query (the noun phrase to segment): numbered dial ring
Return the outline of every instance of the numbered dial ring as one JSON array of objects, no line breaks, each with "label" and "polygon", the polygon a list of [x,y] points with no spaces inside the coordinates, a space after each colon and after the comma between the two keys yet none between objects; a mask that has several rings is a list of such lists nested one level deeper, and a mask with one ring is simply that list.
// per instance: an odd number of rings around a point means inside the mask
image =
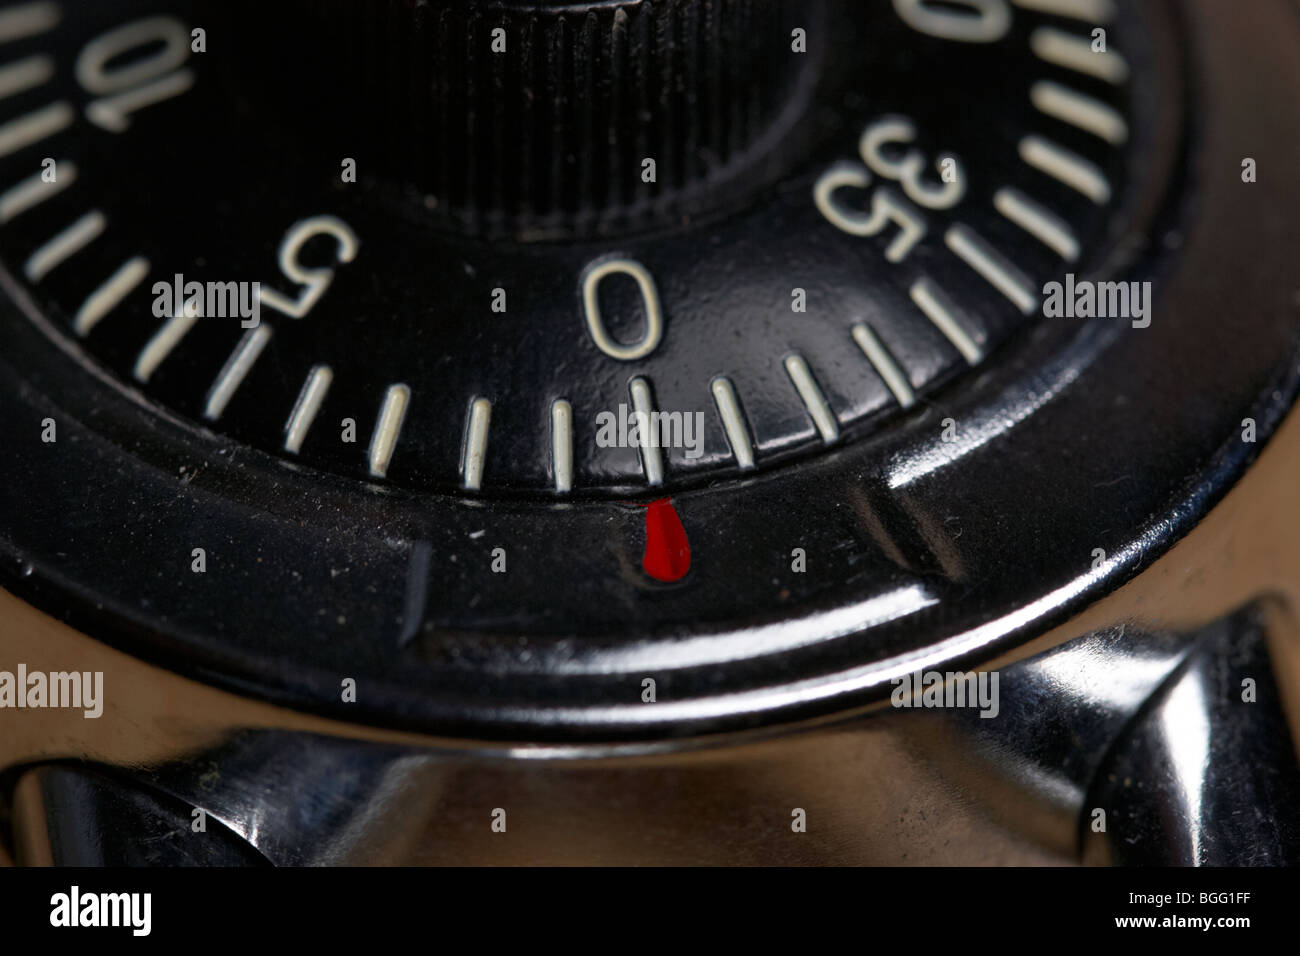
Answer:
[{"label": "numbered dial ring", "polygon": [[[869,706],[887,699],[899,668],[972,664],[1013,649],[1146,566],[1234,481],[1293,394],[1292,194],[1242,182],[1243,156],[1265,169],[1293,169],[1300,150],[1268,106],[1295,88],[1293,9],[1261,0],[1256,19],[1230,18],[1214,0],[1119,5],[1088,0],[770,4],[771,98],[698,112],[595,95],[590,107],[633,110],[597,125],[613,142],[596,189],[571,189],[590,135],[543,137],[508,103],[516,55],[563,95],[588,59],[546,60],[517,15],[524,2],[465,4],[486,18],[469,35],[495,59],[471,111],[410,110],[431,93],[407,46],[384,65],[383,85],[412,95],[377,101],[345,41],[376,42],[368,20],[303,43],[299,4],[34,2],[0,9],[0,326],[1,568],[6,588],[143,658],[297,707],[482,740],[663,739]],[[609,65],[701,76],[690,18],[642,23],[647,11],[730,10],[728,0],[692,4],[595,4],[627,24]],[[1153,284],[1139,315],[1096,319],[1054,314],[1048,288],[1100,282]],[[465,161],[488,117],[547,177],[515,189],[501,173],[519,162]],[[569,17],[578,5],[545,3],[533,12]],[[1258,423],[1258,445],[1240,441],[1245,417]],[[619,89],[660,90],[657,72]],[[383,16],[440,7],[391,2]],[[339,701],[342,679],[356,679],[356,703]],[[376,133],[394,110],[411,126]]]},{"label": "numbered dial ring", "polygon": [[[417,153],[431,163],[466,146],[451,130],[472,130],[478,112],[414,113],[401,136],[378,136],[374,116],[396,107],[326,66],[356,62],[356,30],[326,31],[301,53],[294,10],[257,12],[258,31],[246,29],[251,6],[192,1],[160,14],[149,3],[105,3],[14,41],[15,55],[50,72],[7,97],[1,166],[12,185],[0,249],[64,337],[142,396],[202,426],[301,465],[415,489],[502,495],[620,495],[740,476],[852,441],[919,406],[1036,320],[1044,283],[1102,267],[1128,217],[1133,150],[1150,124],[1133,115],[1150,53],[1145,29],[1116,20],[1110,5],[1062,5],[1063,16],[987,2],[776,5],[761,27],[781,39],[771,69],[788,77],[727,162],[690,168],[676,135],[707,141],[709,116],[669,117],[623,135],[639,146],[605,171],[623,207],[649,210],[605,220],[596,234],[560,203],[549,217],[512,215],[481,239],[445,217],[467,187],[428,192],[444,180],[398,160]],[[482,41],[492,57],[532,56],[525,37],[511,48],[511,11],[498,12],[505,47],[493,53],[494,20],[484,13]],[[690,78],[689,23],[677,15],[655,56],[675,55]],[[558,162],[553,177],[583,175]],[[716,196],[688,184],[703,176]]]}]

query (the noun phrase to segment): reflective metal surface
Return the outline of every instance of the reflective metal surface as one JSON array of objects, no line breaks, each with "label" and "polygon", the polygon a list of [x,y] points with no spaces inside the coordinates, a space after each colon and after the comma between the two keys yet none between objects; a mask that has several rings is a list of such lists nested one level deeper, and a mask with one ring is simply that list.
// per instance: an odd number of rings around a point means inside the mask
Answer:
[{"label": "reflective metal surface", "polygon": [[[337,865],[472,863],[784,863],[1033,864],[1097,863],[1217,865],[1296,864],[1300,858],[1300,769],[1266,648],[1267,607],[1251,606],[1194,634],[1153,633],[1125,626],[1094,634],[1000,670],[1003,711],[992,721],[973,711],[881,711],[831,729],[687,755],[573,760],[504,759],[282,731],[235,732],[221,746],[144,772],[117,775],[54,764],[22,775],[14,799],[18,862],[75,865],[110,863]],[[208,832],[189,833],[194,806],[205,809]],[[790,830],[796,808],[807,813],[807,832]],[[1240,699],[1245,677],[1255,681],[1255,701]],[[490,826],[501,810],[509,840]]]}]

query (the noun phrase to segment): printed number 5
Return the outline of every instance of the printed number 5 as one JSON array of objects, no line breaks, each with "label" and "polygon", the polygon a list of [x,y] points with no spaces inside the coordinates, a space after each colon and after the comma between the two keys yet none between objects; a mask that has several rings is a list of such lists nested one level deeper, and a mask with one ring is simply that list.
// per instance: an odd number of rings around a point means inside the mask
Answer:
[{"label": "printed number 5", "polygon": [[843,187],[866,189],[871,183],[871,173],[857,163],[840,161],[827,170],[815,184],[814,199],[816,206],[826,219],[842,231],[855,236],[873,236],[879,234],[891,221],[902,229],[886,249],[885,258],[892,263],[900,263],[925,235],[926,225],[924,217],[887,185],[876,189],[871,198],[871,215],[866,215],[843,206],[834,198],[835,191]]},{"label": "printed number 5", "polygon": [[294,282],[305,287],[296,300],[266,286],[260,287],[260,301],[266,305],[294,318],[305,317],[328,288],[334,276],[334,268],[323,267],[311,269],[305,268],[298,262],[298,255],[303,245],[318,235],[331,235],[337,242],[336,261],[340,264],[351,262],[359,249],[359,240],[348,225],[336,217],[321,215],[302,220],[290,229],[280,244],[278,259],[284,275]]}]

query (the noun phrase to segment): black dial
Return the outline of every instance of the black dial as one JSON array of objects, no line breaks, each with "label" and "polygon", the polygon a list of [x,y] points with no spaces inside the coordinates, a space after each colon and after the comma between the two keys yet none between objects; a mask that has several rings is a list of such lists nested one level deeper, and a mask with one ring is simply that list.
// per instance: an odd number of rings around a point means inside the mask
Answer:
[{"label": "black dial", "polygon": [[33,2],[0,7],[0,568],[6,587],[96,636],[154,662],[296,707],[481,740],[661,740],[877,705],[915,664],[989,661],[1134,576],[1205,512],[1251,461],[1296,393],[1294,259],[1300,138],[1275,112],[1297,87],[1295,9],[1265,0],[1239,18],[1214,1],[1120,3],[1103,0],[523,2]]},{"label": "black dial", "polygon": [[1131,154],[1154,124],[1133,109],[1160,110],[1141,20],[1098,23],[994,4],[842,3],[235,3],[101,3],[17,44],[16,54],[58,63],[57,74],[5,99],[10,131],[1,167],[12,183],[40,173],[42,155],[56,160],[58,179],[0,232],[0,248],[61,334],[137,393],[211,430],[306,466],[426,490],[620,495],[739,475],[856,439],[979,366],[1038,313],[1043,283],[1103,267],[1135,215]]}]

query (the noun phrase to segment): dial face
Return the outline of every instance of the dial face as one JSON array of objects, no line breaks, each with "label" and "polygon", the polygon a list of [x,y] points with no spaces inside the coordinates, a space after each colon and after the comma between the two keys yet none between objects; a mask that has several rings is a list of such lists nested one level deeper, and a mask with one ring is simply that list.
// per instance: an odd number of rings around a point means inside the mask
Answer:
[{"label": "dial face", "polygon": [[[5,587],[133,654],[291,706],[479,740],[662,740],[876,705],[917,661],[960,664],[1011,651],[1148,564],[1220,496],[1260,446],[1240,440],[1243,418],[1265,439],[1296,393],[1292,254],[1300,197],[1284,176],[1265,189],[1243,177],[1243,156],[1265,169],[1296,169],[1300,144],[1272,107],[1296,89],[1294,9],[1262,1],[1253,18],[1233,18],[1217,0],[1115,4],[1100,0],[531,2],[102,2],[34,1],[0,7],[0,565]],[[1093,282],[1152,284],[1130,316],[1089,319],[1046,306],[1052,286]],[[343,679],[362,688],[355,702],[339,702]]]},{"label": "dial face", "polygon": [[[375,57],[356,4],[152,3],[122,0],[75,11],[56,3],[23,6],[15,16],[48,17],[9,41],[14,60],[0,134],[0,171],[9,189],[0,253],[62,335],[141,396],[214,432],[303,466],[408,488],[489,495],[625,495],[734,478],[850,442],[919,407],[1040,318],[1043,283],[1102,266],[1123,226],[1135,126],[1130,106],[1149,56],[1145,31],[1097,21],[1090,3],[1010,10],[1008,4],[854,3],[776,12],[764,61],[779,81],[748,127],[735,119],[730,156],[669,142],[673,122],[630,126],[627,159],[605,160],[589,206],[627,206],[631,213],[602,219],[570,196],[592,172],[561,142],[550,191],[511,183],[536,165],[460,155],[488,106],[455,104],[439,116],[407,88],[435,82],[424,60],[445,51],[435,24],[411,21],[409,46]],[[577,70],[578,53],[562,49],[556,60]],[[502,85],[502,100],[534,92]],[[548,151],[530,140],[502,148]]]}]

